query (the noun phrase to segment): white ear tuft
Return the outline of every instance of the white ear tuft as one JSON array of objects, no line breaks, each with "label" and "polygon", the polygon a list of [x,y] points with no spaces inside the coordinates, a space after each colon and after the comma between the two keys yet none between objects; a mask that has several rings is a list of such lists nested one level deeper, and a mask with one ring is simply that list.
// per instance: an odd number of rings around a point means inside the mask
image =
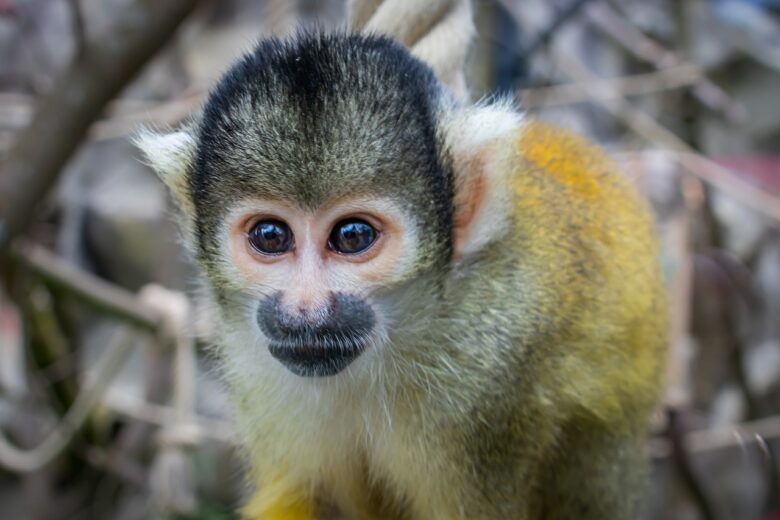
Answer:
[{"label": "white ear tuft", "polygon": [[488,105],[478,105],[456,109],[454,113],[445,124],[447,129],[445,138],[450,149],[454,155],[465,154],[469,155],[502,136],[519,129],[522,124],[523,115],[515,109],[510,101],[498,101]]},{"label": "white ear tuft", "polygon": [[195,140],[189,132],[181,130],[167,134],[160,134],[148,129],[143,129],[134,137],[133,142],[143,153],[149,165],[169,188],[177,203],[185,213],[192,214],[192,204],[189,192],[189,173],[194,158],[195,148]]},{"label": "white ear tuft", "polygon": [[444,139],[452,157],[455,177],[455,198],[454,241],[456,260],[475,253],[500,236],[506,228],[506,222],[510,209],[511,190],[509,184],[517,135],[522,125],[522,116],[509,102],[500,102],[489,105],[454,108],[444,124]]},{"label": "white ear tuft", "polygon": [[193,154],[195,146],[194,140],[190,134],[182,130],[167,134],[161,134],[148,129],[142,129],[134,138],[134,143],[145,155],[149,165],[154,169],[163,180],[167,177],[175,177],[186,175],[190,160]]}]

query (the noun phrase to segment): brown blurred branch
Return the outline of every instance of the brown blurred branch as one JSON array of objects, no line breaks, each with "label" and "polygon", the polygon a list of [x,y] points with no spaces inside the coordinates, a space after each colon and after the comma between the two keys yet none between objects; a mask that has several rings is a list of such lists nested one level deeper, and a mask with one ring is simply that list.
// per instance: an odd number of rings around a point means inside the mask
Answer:
[{"label": "brown blurred branch", "polygon": [[680,65],[648,73],[614,78],[601,78],[593,81],[586,93],[581,84],[567,84],[521,89],[518,93],[523,108],[544,107],[575,103],[591,100],[595,94],[601,99],[606,100],[618,97],[645,95],[678,88],[688,86],[700,80],[702,76],[700,68],[694,65]]},{"label": "brown blurred branch", "polygon": [[697,505],[701,516],[706,520],[717,520],[719,517],[707,492],[704,488],[692,464],[690,455],[685,446],[684,415],[684,411],[672,407],[667,410],[667,415],[669,428],[668,435],[671,447],[671,456],[675,464],[676,470],[691,494],[693,499]]},{"label": "brown blurred branch", "polygon": [[87,37],[86,26],[80,0],[68,0],[71,13],[74,37],[76,44],[76,54],[81,55],[86,51],[87,41]]},{"label": "brown blurred branch", "polygon": [[192,11],[198,0],[138,0],[129,4],[105,33],[87,43],[84,50],[54,83],[50,93],[41,100],[31,123],[17,138],[4,160],[0,172],[0,249],[5,249],[14,237],[21,233],[32,219],[36,207],[56,180],[60,171],[81,142],[89,127],[106,106],[170,38],[183,19]]},{"label": "brown blurred branch", "polygon": [[[759,444],[780,438],[780,414],[759,419],[740,423],[727,427],[721,427],[689,431],[685,433],[683,442],[686,450],[691,453],[702,453],[736,447],[744,447],[751,444]],[[670,443],[665,438],[655,438],[650,441],[650,453],[653,458],[658,459],[669,457],[672,449]]]},{"label": "brown blurred branch", "polygon": [[694,214],[700,211],[703,201],[703,189],[699,180],[690,176],[683,178],[682,189],[684,204],[671,218],[669,226],[669,253],[676,265],[668,288],[669,298],[669,355],[667,363],[667,379],[664,404],[671,409],[681,408],[690,404],[690,374],[688,358],[686,352],[690,338],[690,327],[693,285],[693,256],[691,234],[691,222]]},{"label": "brown blurred branch", "polygon": [[599,103],[610,113],[633,131],[656,145],[674,152],[682,166],[690,173],[728,194],[742,203],[768,217],[775,226],[780,223],[780,200],[764,190],[750,184],[732,172],[700,154],[692,147],[645,112],[632,106],[627,100],[616,93],[606,97],[594,87],[597,76],[574,57],[556,49],[553,53],[553,58],[562,71],[571,77],[593,101]]},{"label": "brown blurred branch", "polygon": [[161,318],[155,311],[141,304],[133,293],[103,280],[60,259],[38,246],[27,245],[13,248],[12,255],[16,260],[39,276],[48,284],[58,289],[64,290],[95,307],[128,323],[149,331],[158,331],[161,325]]},{"label": "brown blurred branch", "polygon": [[[678,55],[666,49],[660,44],[643,33],[621,14],[605,2],[601,1],[586,6],[586,16],[597,28],[619,43],[636,57],[652,64],[658,69],[684,65],[694,66]],[[692,92],[699,101],[709,108],[723,113],[729,121],[737,123],[744,121],[746,117],[745,109],[742,104],[734,100],[724,91],[705,76],[702,71],[700,80],[694,85]]]},{"label": "brown blurred branch", "polygon": [[[126,137],[139,129],[139,125],[168,126],[175,125],[187,117],[203,99],[207,89],[195,86],[179,97],[168,101],[149,101],[122,99],[114,100],[108,104],[105,111],[106,117],[96,121],[89,128],[88,135],[91,140],[99,141]],[[32,118],[35,99],[33,97],[14,93],[10,94],[0,93],[0,126],[13,130],[27,125]]]},{"label": "brown blurred branch", "polygon": [[565,25],[577,17],[583,9],[591,0],[571,0],[570,4],[563,8],[556,15],[551,23],[544,29],[529,43],[521,50],[520,54],[526,58],[530,57],[536,51],[543,46],[548,44],[556,33]]},{"label": "brown blurred branch", "polygon": [[106,351],[102,355],[97,364],[95,380],[77,396],[68,411],[53,430],[34,448],[22,450],[7,440],[0,431],[0,465],[21,472],[34,472],[50,462],[65,448],[87,419],[94,406],[99,402],[105,391],[131,351],[132,337],[125,330],[121,330],[112,340]]},{"label": "brown blurred branch", "polygon": [[659,148],[616,153],[613,157],[637,157],[650,159],[657,156],[666,157],[676,162],[688,172],[710,185],[722,191],[746,206],[769,218],[774,226],[780,225],[780,197],[773,194],[745,180],[731,170],[695,152],[684,152]]}]

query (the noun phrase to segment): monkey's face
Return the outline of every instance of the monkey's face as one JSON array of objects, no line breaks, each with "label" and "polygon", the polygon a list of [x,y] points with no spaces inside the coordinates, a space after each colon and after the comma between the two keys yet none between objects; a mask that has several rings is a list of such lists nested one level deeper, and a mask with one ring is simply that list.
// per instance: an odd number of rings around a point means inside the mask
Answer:
[{"label": "monkey's face", "polygon": [[338,200],[312,210],[279,201],[247,200],[228,212],[225,229],[228,256],[222,266],[232,272],[228,276],[240,285],[244,302],[255,309],[248,325],[264,337],[269,353],[297,376],[331,376],[340,372],[372,345],[380,345],[386,322],[372,297],[376,290],[403,280],[415,261],[416,239],[414,228],[400,208],[390,200],[358,199]]},{"label": "monkey's face", "polygon": [[[185,238],[198,260],[220,308],[223,346],[234,349],[228,357],[240,369],[250,366],[248,379],[255,379],[254,362],[282,369],[278,362],[302,377],[336,375],[356,360],[372,367],[371,355],[394,355],[392,366],[404,355],[412,359],[442,304],[453,259],[474,253],[501,233],[504,187],[478,150],[486,142],[516,126],[516,116],[490,109],[454,109],[431,70],[390,39],[352,35],[310,35],[287,41],[266,40],[231,68],[213,91],[196,122],[181,130],[164,136],[146,134],[137,141],[176,198],[182,213]],[[276,360],[253,357],[259,352],[271,354]]]},{"label": "monkey's face", "polygon": [[430,71],[389,40],[348,37],[314,37],[304,42],[265,42],[229,72],[208,99],[194,136],[194,155],[188,181],[199,259],[217,295],[222,295],[223,316],[241,320],[250,308],[249,323],[239,323],[257,333],[270,353],[289,370],[300,376],[328,376],[338,374],[372,346],[387,345],[388,312],[382,297],[450,260],[453,192],[447,163],[442,162],[437,134],[438,86]]}]

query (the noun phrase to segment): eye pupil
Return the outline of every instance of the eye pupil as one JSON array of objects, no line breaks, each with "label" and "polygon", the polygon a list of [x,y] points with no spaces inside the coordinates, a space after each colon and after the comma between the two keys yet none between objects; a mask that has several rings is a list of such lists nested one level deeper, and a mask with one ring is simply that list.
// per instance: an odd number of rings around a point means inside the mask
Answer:
[{"label": "eye pupil", "polygon": [[250,231],[248,239],[251,245],[258,251],[264,254],[281,254],[291,250],[293,243],[293,236],[291,231],[285,223],[275,220],[264,220],[257,223],[254,228]]},{"label": "eye pupil", "polygon": [[373,244],[376,239],[377,232],[371,225],[364,221],[357,219],[348,219],[340,222],[336,225],[331,233],[330,240],[330,247],[337,252],[344,254],[356,254],[365,250]]}]

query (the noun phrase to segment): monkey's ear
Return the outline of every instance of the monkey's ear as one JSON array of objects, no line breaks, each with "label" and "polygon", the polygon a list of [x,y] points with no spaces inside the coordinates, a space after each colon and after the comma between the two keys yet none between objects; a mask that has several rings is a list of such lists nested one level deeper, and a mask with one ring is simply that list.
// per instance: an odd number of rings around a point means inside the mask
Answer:
[{"label": "monkey's ear", "polygon": [[189,177],[195,153],[195,141],[189,129],[184,129],[163,135],[145,128],[134,137],[134,143],[144,154],[147,164],[156,172],[159,177],[169,189],[177,205],[188,216],[192,216],[194,212],[194,206],[192,202],[189,185]]},{"label": "monkey's ear", "polygon": [[445,135],[446,144],[452,155],[455,181],[454,252],[456,260],[475,253],[492,241],[499,238],[507,229],[510,206],[511,187],[509,178],[513,170],[517,134],[522,124],[522,116],[508,103],[497,103],[492,105],[463,108],[446,124]]}]

